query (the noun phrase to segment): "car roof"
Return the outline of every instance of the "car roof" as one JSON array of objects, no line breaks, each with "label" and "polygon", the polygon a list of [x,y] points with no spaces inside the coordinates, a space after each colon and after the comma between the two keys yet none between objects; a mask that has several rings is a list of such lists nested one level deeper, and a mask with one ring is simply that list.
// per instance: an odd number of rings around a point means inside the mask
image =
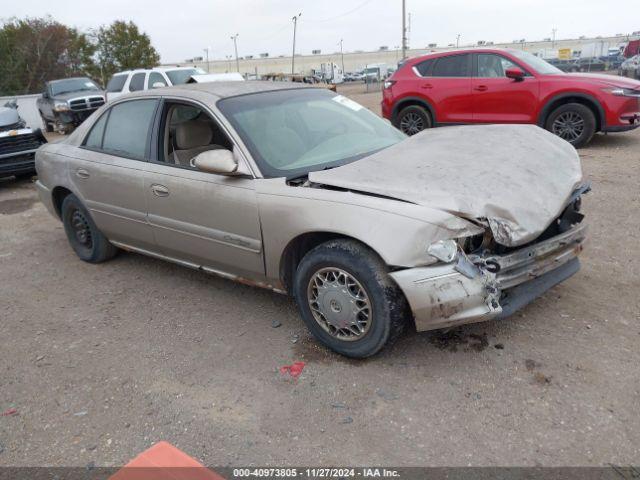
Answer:
[{"label": "car roof", "polygon": [[48,83],[52,84],[62,82],[69,80],[89,80],[93,81],[88,77],[84,76],[80,77],[70,77],[62,79],[58,79],[49,81]]},{"label": "car roof", "polygon": [[442,51],[426,53],[415,57],[409,58],[406,62],[412,62],[416,60],[423,60],[427,58],[435,58],[449,55],[469,53],[513,53],[521,51],[519,50],[511,48],[489,47],[472,47],[470,48],[461,48]]},{"label": "car roof", "polygon": [[251,80],[249,81],[227,81],[200,83],[182,84],[174,86],[153,89],[136,92],[134,96],[146,96],[167,95],[181,93],[186,94],[199,92],[210,94],[219,98],[226,98],[248,94],[272,91],[286,90],[306,88],[314,88],[313,86],[297,82],[279,82],[269,81]]},{"label": "car roof", "polygon": [[114,73],[113,76],[123,75],[127,75],[133,73],[160,71],[164,72],[168,71],[183,70],[191,70],[199,67],[169,67],[163,66],[165,67],[155,67],[148,69],[143,68],[137,69],[127,70]]}]

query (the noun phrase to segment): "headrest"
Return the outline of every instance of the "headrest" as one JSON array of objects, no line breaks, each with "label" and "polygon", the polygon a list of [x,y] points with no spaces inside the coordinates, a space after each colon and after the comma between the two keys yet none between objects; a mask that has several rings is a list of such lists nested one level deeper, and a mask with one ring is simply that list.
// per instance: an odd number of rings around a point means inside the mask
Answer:
[{"label": "headrest", "polygon": [[176,147],[180,150],[185,150],[208,145],[211,141],[213,137],[213,133],[209,124],[205,122],[194,120],[190,120],[177,125],[176,130]]}]

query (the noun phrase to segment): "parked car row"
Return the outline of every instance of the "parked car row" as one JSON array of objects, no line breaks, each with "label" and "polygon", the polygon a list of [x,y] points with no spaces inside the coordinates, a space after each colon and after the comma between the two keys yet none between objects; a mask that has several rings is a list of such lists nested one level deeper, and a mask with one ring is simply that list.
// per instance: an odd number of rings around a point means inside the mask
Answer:
[{"label": "parked car row", "polygon": [[602,56],[604,57],[592,58],[554,59],[546,59],[547,62],[552,65],[565,72],[592,72],[617,71],[625,59],[621,56]]},{"label": "parked car row", "polygon": [[616,76],[587,73],[566,73],[540,58],[521,50],[497,49],[465,49],[448,52],[430,54],[406,61],[394,75],[385,82],[382,104],[382,115],[407,134],[413,135],[433,126],[460,124],[507,123],[533,124],[545,128],[577,147],[586,145],[596,132],[622,132],[640,127],[640,82]]},{"label": "parked car row", "polygon": [[640,54],[632,57],[624,61],[621,65],[619,70],[619,74],[623,76],[631,78],[640,80]]}]

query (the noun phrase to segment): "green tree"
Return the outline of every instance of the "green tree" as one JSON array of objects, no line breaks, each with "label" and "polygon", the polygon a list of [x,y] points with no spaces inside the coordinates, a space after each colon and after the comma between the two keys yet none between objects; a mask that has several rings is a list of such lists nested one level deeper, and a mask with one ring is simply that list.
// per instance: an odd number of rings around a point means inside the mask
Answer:
[{"label": "green tree", "polygon": [[0,26],[0,95],[28,94],[41,91],[44,81],[76,75],[95,75],[96,69],[93,59],[95,47],[85,34],[57,22],[50,17],[39,18],[11,19]]},{"label": "green tree", "polygon": [[130,21],[115,21],[111,25],[101,27],[96,34],[97,54],[97,62],[103,84],[108,80],[113,73],[123,70],[139,68],[150,68],[159,65],[160,56],[151,43],[149,36],[138,29],[137,25]]}]

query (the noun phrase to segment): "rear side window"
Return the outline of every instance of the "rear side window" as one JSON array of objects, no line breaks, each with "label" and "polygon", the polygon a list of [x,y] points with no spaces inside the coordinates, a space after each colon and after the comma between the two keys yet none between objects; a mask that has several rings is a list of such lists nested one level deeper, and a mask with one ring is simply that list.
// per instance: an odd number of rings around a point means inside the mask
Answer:
[{"label": "rear side window", "polygon": [[151,72],[148,79],[148,88],[154,88],[154,85],[160,83],[164,86],[167,86],[167,82],[161,74],[157,72]]},{"label": "rear side window", "polygon": [[142,100],[133,100],[118,104],[111,108],[103,137],[102,150],[115,155],[138,159],[144,159],[150,142],[149,137],[152,121],[157,103],[156,99],[146,99]]},{"label": "rear side window", "polygon": [[107,120],[108,116],[108,112],[100,116],[99,120],[95,123],[85,141],[84,145],[90,148],[97,149],[101,149],[105,127]]},{"label": "rear side window", "polygon": [[426,76],[430,75],[432,67],[434,63],[434,59],[430,59],[422,62],[416,65],[415,64],[415,68],[421,76]]},{"label": "rear side window", "polygon": [[470,77],[469,64],[469,57],[468,53],[463,55],[455,55],[438,58],[433,68],[432,76],[437,77]]},{"label": "rear side window", "polygon": [[106,91],[114,93],[117,92],[121,92],[127,79],[127,75],[114,75],[107,84]]},{"label": "rear side window", "polygon": [[139,73],[137,73],[132,76],[129,86],[129,89],[131,92],[143,90],[144,88],[144,81],[146,74],[143,72]]}]

